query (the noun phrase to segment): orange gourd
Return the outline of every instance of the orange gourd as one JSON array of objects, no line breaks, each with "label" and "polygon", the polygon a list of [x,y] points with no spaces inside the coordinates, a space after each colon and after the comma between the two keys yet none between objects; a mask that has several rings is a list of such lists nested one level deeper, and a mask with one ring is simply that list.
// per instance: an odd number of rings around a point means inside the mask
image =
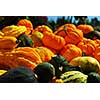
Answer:
[{"label": "orange gourd", "polygon": [[24,32],[29,35],[33,29],[33,25],[31,21],[26,19],[22,19],[18,21],[17,24],[19,26],[25,26],[27,28],[27,32]]},{"label": "orange gourd", "polygon": [[33,30],[38,31],[44,34],[45,34],[46,30],[48,32],[53,32],[53,31],[49,26],[45,25],[40,25],[42,26],[38,26]]},{"label": "orange gourd", "polygon": [[81,24],[76,27],[81,30],[82,30],[83,34],[86,34],[92,31],[94,31],[94,29],[91,25]]},{"label": "orange gourd", "polygon": [[33,48],[39,55],[43,63],[44,62],[49,62],[54,55],[54,53],[49,49],[45,47],[35,47],[37,48]]},{"label": "orange gourd", "polygon": [[83,32],[78,29],[71,31],[69,31],[65,37],[65,40],[67,44],[75,44],[75,45],[82,41],[83,39]]},{"label": "orange gourd", "polygon": [[96,47],[94,54],[94,58],[98,60],[100,64],[100,45]]},{"label": "orange gourd", "polygon": [[65,57],[67,61],[71,61],[73,58],[80,57],[82,56],[82,52],[80,48],[79,48],[75,45],[72,44],[68,44],[64,46],[61,51],[60,54]]},{"label": "orange gourd", "polygon": [[43,37],[42,39],[42,43],[43,41],[44,46],[52,48],[56,50],[61,50],[65,44],[66,43],[64,38],[62,37],[49,32],[46,32]]},{"label": "orange gourd", "polygon": [[61,26],[54,32],[54,34],[64,37],[68,34],[68,32],[75,30],[76,30],[76,26],[73,24],[65,24]]},{"label": "orange gourd", "polygon": [[88,56],[93,56],[93,54],[95,50],[96,44],[93,40],[85,38],[84,37],[83,41],[79,42],[77,46]]}]

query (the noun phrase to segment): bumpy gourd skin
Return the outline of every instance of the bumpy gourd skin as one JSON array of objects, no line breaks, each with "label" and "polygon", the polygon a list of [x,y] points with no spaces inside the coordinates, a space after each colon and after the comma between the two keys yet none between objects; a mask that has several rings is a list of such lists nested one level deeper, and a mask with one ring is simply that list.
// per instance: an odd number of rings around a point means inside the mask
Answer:
[{"label": "bumpy gourd skin", "polygon": [[70,71],[63,73],[60,77],[61,80],[62,78],[63,83],[86,83],[87,81],[87,75],[84,74],[78,71]]},{"label": "bumpy gourd skin", "polygon": [[18,41],[15,37],[11,36],[5,36],[1,38],[0,41],[0,49],[12,49],[16,47],[17,47],[18,43]]},{"label": "bumpy gourd skin", "polygon": [[4,36],[12,36],[17,37],[22,34],[26,32],[27,30],[28,29],[24,26],[22,26],[10,25],[11,26],[7,26],[2,29],[2,31],[4,34]]},{"label": "bumpy gourd skin", "polygon": [[52,48],[56,50],[61,50],[65,44],[66,43],[64,38],[62,37],[49,32],[46,32],[46,35],[45,33],[42,39],[43,44],[48,47]]}]

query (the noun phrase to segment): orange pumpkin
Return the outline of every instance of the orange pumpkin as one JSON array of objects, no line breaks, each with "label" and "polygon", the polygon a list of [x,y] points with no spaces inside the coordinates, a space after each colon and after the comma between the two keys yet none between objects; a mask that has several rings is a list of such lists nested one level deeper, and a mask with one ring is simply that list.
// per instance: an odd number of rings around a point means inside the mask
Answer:
[{"label": "orange pumpkin", "polygon": [[33,25],[31,21],[26,19],[22,19],[18,21],[17,25],[20,26],[26,26],[27,30],[28,31],[24,33],[29,34],[30,34],[30,33],[33,29]]},{"label": "orange pumpkin", "polygon": [[45,34],[46,31],[49,32],[53,33],[53,30],[49,27],[45,25],[40,25],[42,26],[37,26],[35,29],[35,31],[38,31],[44,34]]},{"label": "orange pumpkin", "polygon": [[52,48],[56,50],[58,50],[62,49],[65,44],[66,43],[64,38],[60,36],[54,34],[46,31],[46,32],[43,37],[42,40],[42,41],[44,45],[44,46]]},{"label": "orange pumpkin", "polygon": [[85,25],[81,24],[76,27],[81,30],[82,30],[83,34],[86,34],[92,31],[94,31],[94,28],[90,25],[83,24]]},{"label": "orange pumpkin", "polygon": [[94,53],[94,58],[97,59],[100,63],[100,46],[97,46]]},{"label": "orange pumpkin", "polygon": [[76,26],[73,24],[65,24],[61,26],[54,32],[54,34],[64,37],[68,34],[68,32],[75,30],[76,30]]},{"label": "orange pumpkin", "polygon": [[68,62],[69,61],[70,61],[74,58],[82,56],[82,52],[80,48],[79,48],[75,45],[71,44],[67,44],[67,46],[66,44],[62,50],[61,50],[60,54],[66,58]]},{"label": "orange pumpkin", "polygon": [[93,56],[93,54],[95,50],[96,44],[93,40],[85,38],[83,38],[83,41],[79,42],[77,46],[87,55],[89,56]]},{"label": "orange pumpkin", "polygon": [[82,41],[83,39],[83,32],[78,29],[72,31],[70,31],[66,34],[65,39],[66,43],[69,44],[75,44],[75,45]]}]

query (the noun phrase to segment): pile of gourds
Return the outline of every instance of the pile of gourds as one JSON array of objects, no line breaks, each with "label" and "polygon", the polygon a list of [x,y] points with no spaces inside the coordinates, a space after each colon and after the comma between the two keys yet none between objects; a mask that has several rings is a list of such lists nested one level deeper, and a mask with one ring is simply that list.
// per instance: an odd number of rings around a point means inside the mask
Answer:
[{"label": "pile of gourds", "polygon": [[[0,64],[1,76],[7,72],[15,68],[19,68],[20,66],[24,66],[32,71],[37,73],[37,77],[39,77],[38,75],[38,71],[36,70],[37,66],[38,66],[43,63],[45,64],[44,66],[51,64],[53,65],[54,69],[52,72],[54,73],[51,78],[52,82],[57,83],[62,82],[60,83],[69,82],[79,82],[81,81],[75,81],[77,74],[78,75],[83,79],[83,75],[85,78],[81,82],[87,82],[87,78],[89,73],[94,72],[99,75],[100,71],[100,64],[99,66],[100,60],[100,32],[95,31],[93,27],[90,25],[80,25],[76,26],[73,24],[65,24],[61,26],[54,32],[48,26],[44,25],[39,26],[34,29],[33,25],[30,20],[25,19],[21,19],[17,24],[18,25],[12,25],[4,27],[0,32]],[[80,73],[74,70],[73,69],[71,73],[66,73],[70,67],[74,66],[76,68],[80,67],[82,69],[82,73],[80,70]],[[62,61],[59,59],[58,61],[54,60],[52,64],[53,57],[59,57],[61,56],[64,58],[65,64],[61,65]],[[68,79],[70,75],[75,76],[76,77],[72,78]],[[58,69],[61,67],[65,68],[64,70]],[[67,79],[65,80],[64,75]],[[41,81],[44,82],[49,82],[47,81]],[[54,65],[55,61],[57,63]]]}]

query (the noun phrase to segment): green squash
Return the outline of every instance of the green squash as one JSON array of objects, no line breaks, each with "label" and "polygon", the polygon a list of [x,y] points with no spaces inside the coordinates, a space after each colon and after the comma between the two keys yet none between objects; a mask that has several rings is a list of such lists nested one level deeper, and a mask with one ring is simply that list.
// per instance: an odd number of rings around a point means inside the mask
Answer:
[{"label": "green squash", "polygon": [[43,62],[39,64],[34,68],[34,73],[36,74],[38,78],[37,78],[39,83],[47,83],[51,82],[53,78],[55,75],[55,70],[52,64],[51,64],[47,62]]},{"label": "green squash", "polygon": [[0,76],[0,83],[38,83],[37,78],[34,72],[30,69],[26,67],[22,66],[20,66],[20,67],[9,70]]},{"label": "green squash", "polygon": [[100,32],[96,30],[95,30],[93,31],[92,31],[86,34],[84,34],[84,37],[90,39],[94,39],[95,38],[100,39]]},{"label": "green squash", "polygon": [[59,76],[67,70],[66,68],[70,65],[68,65],[68,62],[63,56],[59,55],[57,55],[53,57],[52,58],[49,62],[50,63],[54,66],[55,70],[55,75],[58,79],[59,78],[61,77]]},{"label": "green squash", "polygon": [[100,75],[99,74],[95,72],[92,72],[88,74],[87,83],[100,83]]},{"label": "green squash", "polygon": [[86,83],[87,82],[87,78],[88,76],[78,71],[69,71],[67,72],[66,72],[60,76],[60,80],[61,79],[63,83]]},{"label": "green squash", "polygon": [[20,41],[17,47],[33,47],[34,44],[31,38],[25,34],[21,34],[17,39],[19,41]]}]

